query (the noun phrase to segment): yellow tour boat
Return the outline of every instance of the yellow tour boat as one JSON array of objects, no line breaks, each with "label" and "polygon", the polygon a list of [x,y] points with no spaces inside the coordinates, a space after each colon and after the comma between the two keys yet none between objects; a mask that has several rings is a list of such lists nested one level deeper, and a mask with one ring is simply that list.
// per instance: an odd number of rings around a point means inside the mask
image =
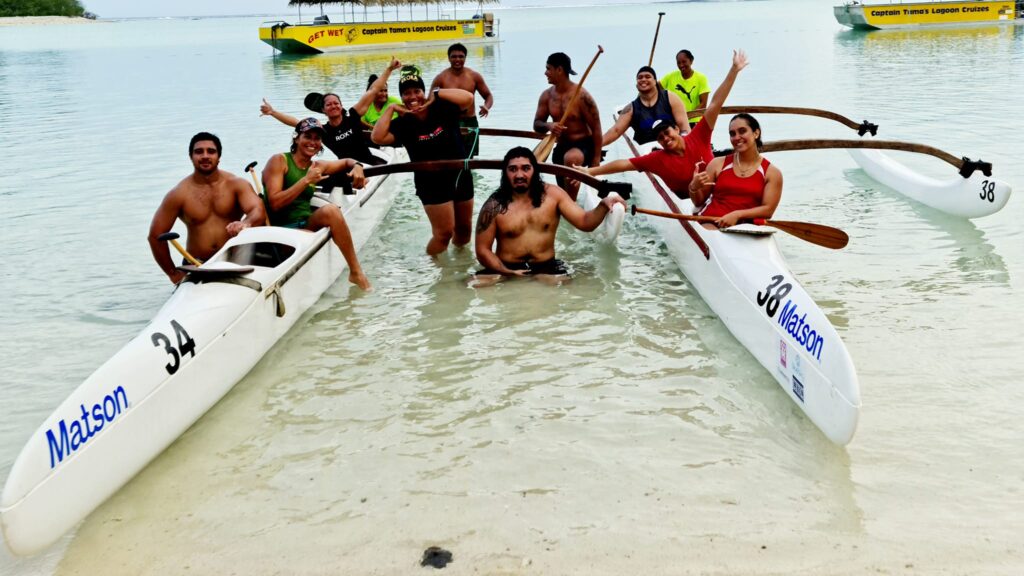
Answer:
[{"label": "yellow tour boat", "polygon": [[979,0],[950,1],[868,4],[855,1],[834,8],[835,17],[839,23],[856,29],[879,29],[996,24],[1008,24],[1024,22],[1024,0],[1003,0],[999,1]]},{"label": "yellow tour boat", "polygon": [[374,0],[363,0],[363,22],[356,22],[354,7],[349,22],[332,23],[329,17],[322,13],[322,3],[354,3],[350,0],[340,2],[304,0],[291,0],[290,5],[312,4],[321,6],[321,14],[310,23],[290,24],[283,21],[266,22],[259,30],[260,39],[282,53],[315,54],[327,52],[382,49],[416,45],[447,45],[457,42],[467,45],[498,43],[498,22],[492,13],[479,11],[471,18],[461,19],[441,13],[440,5],[436,4],[436,18],[430,18],[430,6],[426,5],[416,11],[424,10],[425,20],[413,20],[413,2],[405,3],[409,13],[409,19],[399,19],[400,8],[394,0],[385,3],[395,11],[395,20],[387,20],[384,2],[376,1],[381,9],[381,21],[369,21],[365,6],[375,4]]}]

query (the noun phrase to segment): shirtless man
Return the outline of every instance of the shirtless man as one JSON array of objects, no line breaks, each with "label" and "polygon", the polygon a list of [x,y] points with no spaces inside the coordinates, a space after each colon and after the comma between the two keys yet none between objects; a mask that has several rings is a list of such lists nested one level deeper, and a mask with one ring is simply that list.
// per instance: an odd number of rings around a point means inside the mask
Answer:
[{"label": "shirtless man", "polygon": [[483,204],[478,217],[475,244],[477,259],[486,268],[477,274],[476,286],[489,285],[501,280],[503,276],[527,276],[538,275],[540,279],[567,276],[568,272],[563,262],[555,259],[555,237],[561,217],[580,230],[590,232],[598,227],[616,203],[626,206],[624,200],[615,194],[608,195],[594,210],[585,211],[561,188],[543,182],[537,169],[537,161],[532,151],[524,147],[515,147],[505,155],[500,188]]},{"label": "shirtless man", "polygon": [[[603,134],[597,104],[587,90],[582,88],[574,113],[567,118],[562,117],[576,89],[576,84],[568,77],[577,73],[572,70],[570,57],[561,52],[550,55],[547,61],[545,75],[552,87],[545,90],[540,96],[534,122],[534,130],[539,133],[552,133],[559,139],[551,158],[553,163],[571,166],[596,166],[600,164]],[[571,198],[575,201],[579,183],[564,180],[559,176],[558,183],[566,188]]]},{"label": "shirtless man", "polygon": [[246,181],[218,168],[222,147],[218,137],[204,131],[192,137],[189,146],[189,153],[194,169],[193,174],[180,181],[164,198],[152,219],[148,239],[154,259],[171,281],[177,285],[186,275],[175,267],[166,242],[158,238],[170,230],[179,217],[187,225],[187,251],[197,259],[204,260],[216,253],[229,239],[247,227],[263,225],[265,220],[264,205]]},{"label": "shirtless man", "polygon": [[[448,47],[448,59],[451,67],[444,70],[435,77],[431,85],[430,90],[445,88],[456,88],[464,90],[473,94],[478,93],[484,98],[484,102],[479,109],[479,117],[486,117],[493,104],[493,96],[482,75],[472,69],[465,67],[467,48],[459,42]],[[462,115],[460,119],[460,128],[477,128],[479,124],[476,113],[471,105],[462,111]],[[469,157],[477,157],[479,150],[478,138],[471,134],[467,137],[475,143]]]}]

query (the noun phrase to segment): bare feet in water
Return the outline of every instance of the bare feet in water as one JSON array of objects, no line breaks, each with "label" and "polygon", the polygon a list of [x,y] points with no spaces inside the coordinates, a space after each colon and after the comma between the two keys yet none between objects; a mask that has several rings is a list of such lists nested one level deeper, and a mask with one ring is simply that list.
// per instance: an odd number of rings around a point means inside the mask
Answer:
[{"label": "bare feet in water", "polygon": [[349,281],[353,284],[365,291],[372,291],[372,286],[365,274],[361,272],[350,272],[349,277]]}]

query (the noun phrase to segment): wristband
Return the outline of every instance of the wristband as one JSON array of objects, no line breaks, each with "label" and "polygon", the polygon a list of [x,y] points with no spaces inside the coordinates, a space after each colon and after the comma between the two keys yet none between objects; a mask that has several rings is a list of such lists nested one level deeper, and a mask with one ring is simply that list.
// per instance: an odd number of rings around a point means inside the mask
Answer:
[{"label": "wristband", "polygon": [[435,99],[436,99],[440,96],[439,95],[440,88],[435,88],[432,93]]}]

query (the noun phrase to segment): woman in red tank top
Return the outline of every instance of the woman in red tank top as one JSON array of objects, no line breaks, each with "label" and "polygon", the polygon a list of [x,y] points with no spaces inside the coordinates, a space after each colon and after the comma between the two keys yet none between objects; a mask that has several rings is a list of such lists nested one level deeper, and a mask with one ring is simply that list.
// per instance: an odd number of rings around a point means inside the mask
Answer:
[{"label": "woman in red tank top", "polygon": [[783,182],[781,171],[760,155],[761,131],[758,121],[748,114],[742,113],[733,117],[729,125],[729,137],[735,153],[731,156],[715,158],[704,171],[696,174],[690,184],[690,194],[695,207],[699,207],[699,214],[718,218],[713,225],[722,228],[731,226],[743,220],[771,217],[780,202]]}]

